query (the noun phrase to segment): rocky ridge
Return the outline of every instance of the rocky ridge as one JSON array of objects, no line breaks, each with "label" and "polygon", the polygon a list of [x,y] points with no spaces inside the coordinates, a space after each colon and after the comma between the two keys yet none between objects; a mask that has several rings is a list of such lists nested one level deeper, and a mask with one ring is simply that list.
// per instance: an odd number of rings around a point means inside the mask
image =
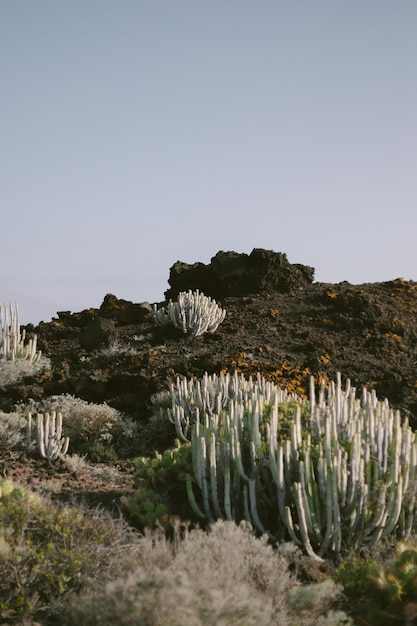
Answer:
[{"label": "rocky ridge", "polygon": [[214,333],[191,339],[171,326],[155,326],[151,304],[129,302],[107,293],[99,309],[92,308],[76,313],[61,311],[49,322],[26,326],[27,337],[37,334],[39,347],[51,360],[53,369],[28,379],[18,386],[0,390],[0,409],[8,411],[18,402],[56,394],[69,393],[95,403],[105,402],[138,420],[148,420],[151,410],[150,397],[176,380],[176,375],[201,377],[205,372],[237,371],[249,376],[257,373],[299,392],[305,393],[310,374],[332,380],[338,370],[359,389],[364,385],[375,390],[380,399],[387,398],[417,425],[417,283],[399,278],[380,283],[353,285],[347,282],[332,284],[314,282],[314,268],[289,263],[285,254],[255,248],[250,255],[226,252],[216,254],[208,265],[176,262],[171,269],[166,297],[174,300],[180,291],[197,289],[216,300],[227,312],[226,318]]}]

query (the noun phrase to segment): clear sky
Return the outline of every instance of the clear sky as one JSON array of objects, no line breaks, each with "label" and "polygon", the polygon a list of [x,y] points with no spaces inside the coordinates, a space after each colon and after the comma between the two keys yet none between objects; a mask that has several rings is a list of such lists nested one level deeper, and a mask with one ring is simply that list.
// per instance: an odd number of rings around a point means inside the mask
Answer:
[{"label": "clear sky", "polygon": [[134,302],[162,302],[168,285],[169,269],[176,261],[208,263],[219,250],[250,253],[254,247],[286,253],[290,262],[314,266],[316,281],[357,283],[384,281],[398,277],[417,279],[417,1],[407,0],[0,0],[0,234],[1,238],[0,303],[19,301],[21,323],[48,321],[59,311],[99,307],[107,292]]}]

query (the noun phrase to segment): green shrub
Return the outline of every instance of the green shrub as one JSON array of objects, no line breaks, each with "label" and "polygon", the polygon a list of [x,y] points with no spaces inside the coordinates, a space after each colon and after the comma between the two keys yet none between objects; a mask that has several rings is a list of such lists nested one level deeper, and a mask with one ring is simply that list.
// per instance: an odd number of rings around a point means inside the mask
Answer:
[{"label": "green shrub", "polygon": [[57,506],[22,487],[17,486],[8,480],[0,480],[0,617],[11,617],[19,615],[40,614],[51,611],[53,605],[72,593],[77,593],[86,588],[96,579],[103,582],[136,564],[137,550],[131,533],[120,521],[116,521],[103,513],[96,512],[93,518],[80,508]]},{"label": "green shrub", "polygon": [[391,626],[395,624],[413,624],[417,616],[417,548],[415,544],[399,542],[396,546],[395,554],[392,558],[378,559],[371,556],[364,558],[354,556],[347,559],[339,566],[335,574],[335,580],[342,585],[345,595],[355,601],[357,618],[368,624],[378,626]]},{"label": "green shrub", "polygon": [[11,450],[21,448],[26,442],[26,436],[27,420],[16,412],[12,413],[0,412],[0,450]]}]

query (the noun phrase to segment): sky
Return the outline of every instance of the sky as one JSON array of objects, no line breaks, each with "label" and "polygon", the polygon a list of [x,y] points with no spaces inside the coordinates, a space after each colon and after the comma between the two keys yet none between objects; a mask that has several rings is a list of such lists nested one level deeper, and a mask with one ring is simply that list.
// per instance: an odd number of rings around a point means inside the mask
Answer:
[{"label": "sky", "polygon": [[133,302],[163,302],[170,270],[175,261],[208,263],[219,250],[249,253],[256,247],[285,253],[289,261],[315,267],[315,281],[360,283],[417,278],[417,1],[411,0],[73,0],[0,0],[0,234],[1,240],[0,303],[19,302],[21,324],[48,322],[60,311],[77,311],[100,306],[107,292]]}]

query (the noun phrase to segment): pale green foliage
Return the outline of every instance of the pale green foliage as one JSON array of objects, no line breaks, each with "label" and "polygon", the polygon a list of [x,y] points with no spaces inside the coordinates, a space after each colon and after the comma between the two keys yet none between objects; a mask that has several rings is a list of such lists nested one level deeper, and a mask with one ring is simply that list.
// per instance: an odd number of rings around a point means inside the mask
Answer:
[{"label": "pale green foliage", "polygon": [[340,594],[341,586],[336,585],[334,581],[330,579],[325,579],[324,581],[306,586],[296,585],[289,590],[287,600],[290,609],[295,610],[300,615],[310,615],[313,613],[323,612],[331,606],[332,600]]},{"label": "pale green foliage", "polygon": [[[79,598],[71,604],[68,616],[62,623],[71,626],[81,623],[86,626],[137,626],[252,626],[300,626],[300,614],[296,605],[289,597],[298,584],[288,571],[288,562],[279,550],[273,550],[263,538],[257,539],[247,527],[218,521],[208,533],[202,530],[186,531],[181,541],[178,535],[172,544],[161,533],[150,534],[143,539],[138,568],[126,576]],[[321,588],[322,608],[311,599],[309,613],[302,616],[304,626],[313,626],[340,594],[340,590],[333,584]],[[317,590],[314,585],[311,593],[316,594]],[[333,626],[344,622],[334,621]]]},{"label": "pale green foliage", "polygon": [[50,359],[44,356],[40,356],[36,361],[32,361],[20,358],[13,360],[4,359],[0,358],[0,387],[6,387],[17,384],[20,382],[26,377],[34,375],[45,370],[50,369],[51,364]]},{"label": "pale green foliage", "polygon": [[177,303],[170,300],[166,308],[162,307],[158,310],[156,305],[154,305],[154,320],[157,325],[164,325],[171,323],[185,334],[195,337],[204,334],[205,332],[214,333],[225,317],[226,313],[225,309],[221,309],[214,299],[206,296],[197,290],[194,292],[191,291],[179,293]]},{"label": "pale green foliage", "polygon": [[357,399],[349,381],[342,391],[340,374],[336,384],[331,382],[327,395],[322,384],[317,402],[313,382],[310,391],[310,410],[301,412],[301,404],[295,404],[293,415],[280,414],[280,398],[274,389],[270,398],[260,389],[256,389],[252,397],[234,400],[222,411],[202,413],[192,428],[192,444],[194,476],[200,491],[200,505],[195,501],[190,476],[187,485],[190,502],[196,514],[211,521],[217,518],[240,520],[245,519],[261,532],[266,532],[278,539],[289,538],[303,546],[309,555],[319,559],[326,555],[338,555],[342,548],[356,548],[364,545],[371,546],[393,533],[402,538],[408,538],[416,518],[417,472],[417,440],[406,419],[402,423],[399,413],[391,410],[387,402],[378,402],[375,393],[362,392],[362,400]]},{"label": "pale green foliage", "polygon": [[17,412],[11,413],[0,412],[0,448],[6,448],[9,450],[21,447],[25,444],[26,438],[26,431],[27,423],[26,419],[21,416]]},{"label": "pale green foliage", "polygon": [[318,617],[316,622],[316,626],[353,626],[354,622],[352,618],[342,611],[337,611],[330,610],[326,615],[322,615]]},{"label": "pale green foliage", "polygon": [[76,454],[72,455],[66,455],[63,459],[63,465],[69,470],[74,473],[76,473],[87,468],[88,464],[86,460],[86,455],[79,455]]}]

